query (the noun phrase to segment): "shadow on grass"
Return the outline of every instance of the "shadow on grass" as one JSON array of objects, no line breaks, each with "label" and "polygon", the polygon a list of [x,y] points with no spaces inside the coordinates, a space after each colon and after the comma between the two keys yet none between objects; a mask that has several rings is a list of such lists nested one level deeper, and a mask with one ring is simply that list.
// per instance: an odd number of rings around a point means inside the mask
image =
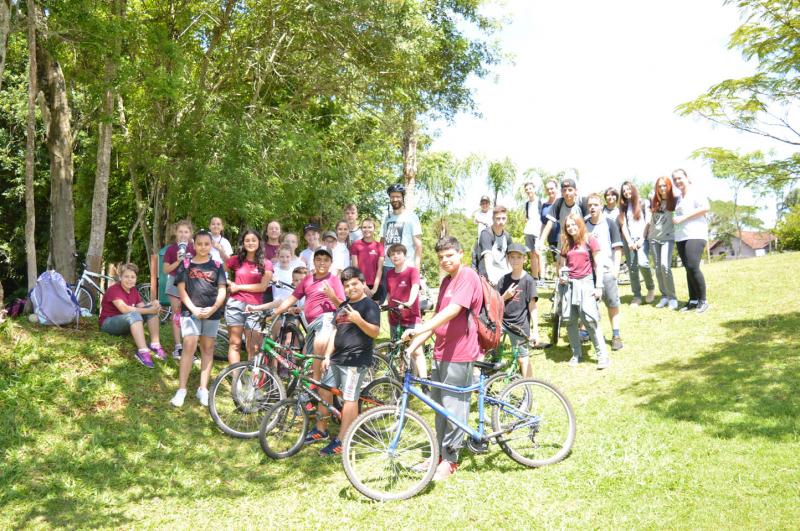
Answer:
[{"label": "shadow on grass", "polygon": [[636,382],[625,390],[645,400],[641,407],[671,419],[699,424],[716,437],[726,438],[743,437],[747,438],[758,437],[776,440],[796,437],[800,427],[800,328],[800,311],[786,314],[774,314],[758,319],[749,319],[724,322],[720,325],[729,331],[727,340],[685,360],[671,361],[659,364],[650,369],[652,377]]},{"label": "shadow on grass", "polygon": [[[136,504],[178,506],[199,496],[223,504],[240,497],[277,491],[287,484],[306,481],[311,485],[340,467],[308,455],[291,462],[274,462],[264,458],[256,442],[231,439],[219,432],[207,412],[190,396],[182,409],[176,410],[167,403],[175,387],[176,368],[173,362],[157,362],[156,370],[148,370],[135,363],[127,353],[132,348],[125,342],[97,336],[94,330],[45,330],[24,326],[35,339],[35,345],[18,354],[0,353],[0,402],[6,402],[0,410],[0,445],[3,449],[0,471],[0,510],[12,509],[17,528],[45,525],[74,528],[99,527],[129,527],[145,516]],[[197,387],[198,371],[193,371],[188,388]]]}]

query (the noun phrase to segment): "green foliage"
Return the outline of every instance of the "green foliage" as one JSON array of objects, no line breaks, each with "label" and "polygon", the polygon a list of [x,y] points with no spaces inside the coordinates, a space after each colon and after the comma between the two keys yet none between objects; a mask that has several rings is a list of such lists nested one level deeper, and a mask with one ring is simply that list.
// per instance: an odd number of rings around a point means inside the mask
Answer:
[{"label": "green foliage", "polygon": [[764,230],[763,222],[758,216],[758,207],[754,206],[737,205],[734,201],[710,200],[709,226],[709,230],[712,237],[725,243],[730,245],[732,237],[736,236],[740,230],[754,230],[759,231]]},{"label": "green foliage", "polygon": [[781,249],[788,250],[800,251],[800,205],[794,205],[783,219],[779,221],[775,229],[775,234],[778,239],[778,244]]},{"label": "green foliage", "polygon": [[516,168],[513,162],[507,157],[502,160],[497,160],[489,161],[486,166],[486,183],[492,191],[494,196],[492,203],[496,205],[499,194],[510,190],[514,183],[516,176]]}]

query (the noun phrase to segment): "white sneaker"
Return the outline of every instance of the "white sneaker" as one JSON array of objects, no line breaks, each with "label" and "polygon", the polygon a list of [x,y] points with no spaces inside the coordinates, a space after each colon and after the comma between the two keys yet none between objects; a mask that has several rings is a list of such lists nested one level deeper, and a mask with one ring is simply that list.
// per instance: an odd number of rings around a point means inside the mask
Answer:
[{"label": "white sneaker", "polygon": [[670,301],[669,299],[668,306],[669,310],[673,310],[674,311],[678,309],[678,303],[677,299],[671,299]]},{"label": "white sneaker", "polygon": [[203,407],[208,407],[209,401],[209,393],[207,389],[202,388],[198,388],[196,393],[196,397]]},{"label": "white sneaker", "polygon": [[568,366],[573,367],[577,367],[579,364],[580,359],[578,357],[574,356],[572,356],[569,361],[568,364]]},{"label": "white sneaker", "polygon": [[186,389],[179,389],[171,400],[170,404],[175,407],[182,407],[187,393]]},{"label": "white sneaker", "polygon": [[669,301],[666,297],[662,297],[658,303],[656,304],[655,308],[663,308],[668,305]]}]

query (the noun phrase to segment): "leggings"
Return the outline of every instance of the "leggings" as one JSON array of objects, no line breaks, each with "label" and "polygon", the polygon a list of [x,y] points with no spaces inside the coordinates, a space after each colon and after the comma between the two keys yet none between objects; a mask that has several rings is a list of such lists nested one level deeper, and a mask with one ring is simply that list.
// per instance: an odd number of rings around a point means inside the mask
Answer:
[{"label": "leggings", "polygon": [[706,286],[704,276],[700,269],[701,258],[706,245],[706,240],[698,239],[690,239],[677,242],[678,253],[684,266],[686,273],[690,301],[706,301]]}]

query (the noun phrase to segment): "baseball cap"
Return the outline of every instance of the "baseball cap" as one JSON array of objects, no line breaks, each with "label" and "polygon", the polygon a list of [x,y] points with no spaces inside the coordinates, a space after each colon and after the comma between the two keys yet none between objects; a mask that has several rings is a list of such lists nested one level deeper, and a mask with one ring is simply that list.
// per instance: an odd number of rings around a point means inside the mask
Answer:
[{"label": "baseball cap", "polygon": [[526,249],[523,245],[514,243],[513,243],[508,246],[506,253],[507,255],[513,252],[519,253],[524,256],[526,253]]},{"label": "baseball cap", "polygon": [[480,202],[491,202],[491,200],[489,196],[488,196],[485,195],[480,198]]},{"label": "baseball cap", "polygon": [[337,238],[337,236],[335,232],[331,231],[327,231],[322,234],[322,240],[324,240],[328,238],[333,238],[335,241]]},{"label": "baseball cap", "polygon": [[313,256],[315,257],[321,254],[324,254],[333,259],[332,253],[325,247],[321,247],[316,250],[315,251]]},{"label": "baseball cap", "polygon": [[305,225],[303,229],[303,233],[305,233],[311,230],[318,232],[318,233],[321,232],[321,228],[317,225],[312,223],[308,223],[310,224]]},{"label": "baseball cap", "polygon": [[577,188],[575,180],[571,178],[566,178],[561,181],[561,186],[562,190],[563,188],[568,187]]}]

